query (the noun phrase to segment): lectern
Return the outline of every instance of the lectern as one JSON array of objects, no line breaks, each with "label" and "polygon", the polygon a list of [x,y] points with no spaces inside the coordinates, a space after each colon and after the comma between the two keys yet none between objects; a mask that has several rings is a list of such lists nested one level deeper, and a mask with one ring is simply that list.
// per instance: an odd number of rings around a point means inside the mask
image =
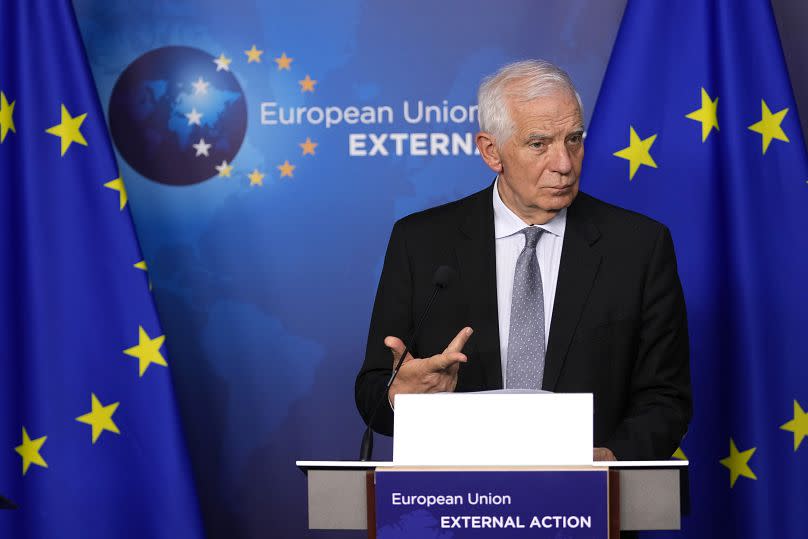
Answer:
[{"label": "lectern", "polygon": [[[297,461],[297,466],[306,474],[308,497],[308,525],[310,529],[333,530],[369,530],[369,537],[375,537],[375,484],[377,473],[418,470],[449,471],[466,475],[479,474],[484,471],[541,472],[571,469],[567,467],[396,467],[393,462]],[[610,516],[612,525],[621,530],[677,530],[681,528],[681,517],[687,510],[687,461],[625,461],[621,462],[594,462],[590,469],[608,469],[616,479],[612,487],[617,498]],[[495,528],[490,537],[497,537]]]},{"label": "lectern", "polygon": [[681,528],[681,516],[687,504],[687,461],[592,462],[592,394],[572,395],[530,394],[513,394],[397,395],[393,462],[298,461],[296,465],[307,475],[309,529],[367,529],[369,537],[388,539],[395,537],[524,537],[617,538],[620,530],[675,530]]}]

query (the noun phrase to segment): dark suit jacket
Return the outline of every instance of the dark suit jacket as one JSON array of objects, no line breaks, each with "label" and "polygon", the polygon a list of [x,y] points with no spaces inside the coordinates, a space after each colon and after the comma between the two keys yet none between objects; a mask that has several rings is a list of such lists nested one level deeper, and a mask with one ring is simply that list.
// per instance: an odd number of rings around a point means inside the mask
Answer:
[{"label": "dark suit jacket", "polygon": [[[594,444],[610,448],[620,460],[666,459],[674,452],[686,431],[692,412],[689,366],[689,349],[685,307],[670,233],[665,226],[646,217],[607,204],[580,192],[568,211],[554,307],[547,345],[543,389],[556,392],[590,392],[594,394]],[[372,314],[365,360],[355,382],[356,405],[367,423],[391,373],[392,355],[382,342],[387,334],[407,339],[433,288],[432,277],[438,266],[447,265],[456,270],[452,282],[438,297],[414,347],[414,357],[426,357],[442,352],[459,330],[468,325],[475,331],[464,349],[469,361],[460,366],[456,391],[494,390],[503,387],[499,344],[492,186],[461,200],[408,216],[394,224]],[[379,433],[393,434],[393,413],[385,403],[378,413],[373,426]]]}]

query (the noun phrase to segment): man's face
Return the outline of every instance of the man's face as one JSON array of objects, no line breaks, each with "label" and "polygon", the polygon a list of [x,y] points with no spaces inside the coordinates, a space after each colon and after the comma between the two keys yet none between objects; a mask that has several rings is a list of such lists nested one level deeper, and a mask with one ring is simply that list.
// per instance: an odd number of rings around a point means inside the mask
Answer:
[{"label": "man's face", "polygon": [[541,224],[550,220],[560,210],[570,205],[578,193],[580,172],[584,153],[583,142],[583,123],[576,98],[567,92],[560,92],[522,103],[511,98],[508,104],[514,127],[513,135],[497,150],[501,167],[500,172],[499,191],[503,202],[523,220],[532,224]]}]

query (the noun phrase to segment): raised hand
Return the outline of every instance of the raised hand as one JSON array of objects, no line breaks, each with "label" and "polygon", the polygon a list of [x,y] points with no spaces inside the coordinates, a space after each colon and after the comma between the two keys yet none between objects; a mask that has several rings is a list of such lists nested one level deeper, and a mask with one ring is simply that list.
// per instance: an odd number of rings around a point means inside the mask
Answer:
[{"label": "raised hand", "polygon": [[[461,352],[473,332],[472,328],[466,327],[459,332],[442,353],[426,358],[414,358],[408,353],[396,378],[390,388],[388,396],[392,405],[397,393],[429,393],[454,391],[457,383],[458,364],[467,362],[467,356]],[[385,337],[384,343],[392,352],[394,368],[405,349],[405,345],[401,339],[393,336]]]}]

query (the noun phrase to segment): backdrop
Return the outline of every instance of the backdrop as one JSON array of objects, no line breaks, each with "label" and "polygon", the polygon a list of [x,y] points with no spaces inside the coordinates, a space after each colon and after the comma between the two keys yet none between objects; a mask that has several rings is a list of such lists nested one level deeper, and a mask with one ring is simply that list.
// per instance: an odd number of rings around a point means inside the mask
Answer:
[{"label": "backdrop", "polygon": [[[541,56],[566,68],[579,88],[589,119],[623,11],[624,1],[546,3],[512,0],[493,9],[489,1],[383,3],[348,0],[340,2],[260,2],[75,0],[75,7],[100,95],[106,111],[164,329],[206,527],[211,537],[323,536],[306,531],[305,480],[293,464],[296,459],[355,459],[363,426],[353,403],[353,381],[363,357],[369,315],[391,223],[409,213],[464,196],[490,183],[494,177],[473,150],[476,125],[475,92],[481,78],[510,60]],[[390,458],[390,441],[377,439],[376,459]]]}]

